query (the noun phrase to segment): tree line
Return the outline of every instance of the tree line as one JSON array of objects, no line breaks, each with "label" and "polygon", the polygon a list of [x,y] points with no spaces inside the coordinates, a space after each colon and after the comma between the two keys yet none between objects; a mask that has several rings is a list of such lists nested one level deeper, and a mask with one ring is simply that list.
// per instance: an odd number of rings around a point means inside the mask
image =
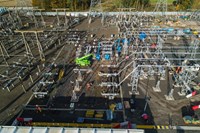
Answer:
[{"label": "tree line", "polygon": [[[39,8],[43,8],[47,10],[51,10],[53,8],[67,8],[71,11],[85,11],[89,9],[91,0],[32,0],[32,5],[34,6],[38,6]],[[117,11],[117,8],[135,8],[136,12],[138,10],[151,10],[155,7],[155,3],[152,3],[151,0],[102,0],[103,6],[103,7],[107,7],[108,11],[110,7],[110,10]],[[168,3],[169,10],[174,10],[178,11],[180,10],[195,9],[193,8],[197,9],[200,8],[200,4],[199,0],[175,0],[171,3]]]},{"label": "tree line", "polygon": [[89,8],[90,4],[90,0],[32,0],[32,5],[34,6],[38,6],[40,8],[45,8],[43,9],[49,10],[55,8],[67,8],[71,11],[87,10]]}]

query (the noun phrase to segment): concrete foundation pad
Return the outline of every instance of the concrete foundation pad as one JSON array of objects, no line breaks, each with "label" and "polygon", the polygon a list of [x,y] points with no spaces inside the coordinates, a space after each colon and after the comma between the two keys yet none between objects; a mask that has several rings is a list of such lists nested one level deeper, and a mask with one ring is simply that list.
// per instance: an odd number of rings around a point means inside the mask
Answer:
[{"label": "concrete foundation pad", "polygon": [[171,96],[165,95],[166,100],[170,101],[175,100],[173,96]]},{"label": "concrete foundation pad", "polygon": [[155,93],[156,92],[161,92],[161,89],[157,87],[152,87]]}]

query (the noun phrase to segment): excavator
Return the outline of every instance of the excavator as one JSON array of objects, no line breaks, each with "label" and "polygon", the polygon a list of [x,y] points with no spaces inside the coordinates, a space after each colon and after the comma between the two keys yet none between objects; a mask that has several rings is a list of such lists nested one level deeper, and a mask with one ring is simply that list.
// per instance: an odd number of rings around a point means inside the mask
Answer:
[{"label": "excavator", "polygon": [[78,58],[76,58],[75,62],[77,63],[75,64],[83,67],[85,66],[89,66],[91,63],[91,59],[93,56],[93,54],[89,54],[82,57]]}]

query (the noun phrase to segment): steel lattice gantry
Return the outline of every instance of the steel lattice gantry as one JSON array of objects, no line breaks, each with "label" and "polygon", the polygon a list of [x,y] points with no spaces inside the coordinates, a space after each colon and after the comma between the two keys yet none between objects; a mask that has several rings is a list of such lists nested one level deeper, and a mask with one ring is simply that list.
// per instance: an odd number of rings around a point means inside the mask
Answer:
[{"label": "steel lattice gantry", "polygon": [[92,21],[92,17],[93,18],[97,16],[102,16],[102,20],[101,23],[103,24],[104,18],[101,2],[101,0],[91,0],[89,12],[89,23],[93,22]]}]

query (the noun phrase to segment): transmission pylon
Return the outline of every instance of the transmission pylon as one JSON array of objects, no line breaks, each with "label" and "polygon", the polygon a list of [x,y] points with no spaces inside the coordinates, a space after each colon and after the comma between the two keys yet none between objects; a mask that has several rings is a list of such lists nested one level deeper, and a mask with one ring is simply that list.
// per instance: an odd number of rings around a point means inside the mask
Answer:
[{"label": "transmission pylon", "polygon": [[24,15],[28,17],[32,20],[34,20],[32,15],[27,15],[28,11],[29,13],[33,13],[32,0],[16,0],[16,7],[20,7],[21,8],[20,12],[24,14]]},{"label": "transmission pylon", "polygon": [[89,23],[93,22],[92,21],[92,17],[101,16],[102,16],[102,23],[104,19],[103,15],[102,11],[103,13],[101,2],[101,0],[91,0],[89,12]]},{"label": "transmission pylon", "polygon": [[161,12],[162,16],[165,16],[167,11],[167,7],[168,9],[167,4],[167,0],[157,0],[156,6],[154,10],[154,14],[156,12]]}]

